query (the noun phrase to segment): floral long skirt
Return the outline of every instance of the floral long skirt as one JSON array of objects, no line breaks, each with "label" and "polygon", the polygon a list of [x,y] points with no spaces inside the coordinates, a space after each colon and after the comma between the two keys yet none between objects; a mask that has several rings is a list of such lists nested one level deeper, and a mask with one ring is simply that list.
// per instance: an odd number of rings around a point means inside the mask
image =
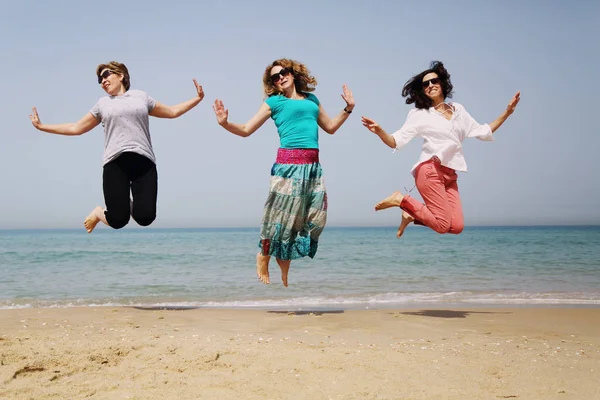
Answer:
[{"label": "floral long skirt", "polygon": [[269,255],[284,260],[293,260],[307,256],[313,258],[318,250],[318,240],[326,223],[327,213],[327,197],[322,168],[319,162],[319,149],[279,149],[277,155],[277,159],[271,170],[270,187],[269,194],[264,208],[259,246],[263,255]]}]

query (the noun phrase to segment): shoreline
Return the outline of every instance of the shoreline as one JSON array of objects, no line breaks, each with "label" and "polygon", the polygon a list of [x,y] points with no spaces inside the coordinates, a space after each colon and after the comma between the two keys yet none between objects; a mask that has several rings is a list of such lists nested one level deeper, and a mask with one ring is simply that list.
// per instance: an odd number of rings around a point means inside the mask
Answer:
[{"label": "shoreline", "polygon": [[598,376],[600,369],[600,308],[474,307],[441,308],[431,304],[425,307],[366,310],[297,311],[210,309],[162,310],[125,307],[86,307],[0,310],[0,398],[21,399],[87,398],[96,399],[185,399],[208,398],[281,399],[296,398],[389,399],[478,399],[503,398],[532,399],[593,399],[599,397]]},{"label": "shoreline", "polygon": [[582,302],[576,300],[575,302],[555,303],[493,303],[471,302],[431,302],[397,303],[386,305],[379,304],[375,305],[354,305],[350,304],[334,305],[302,305],[298,306],[284,305],[212,306],[188,304],[198,302],[147,303],[123,304],[110,303],[106,304],[65,304],[38,306],[24,305],[0,306],[0,312],[15,310],[89,309],[124,308],[147,310],[179,311],[196,310],[247,311],[297,311],[301,312],[310,311],[375,311],[398,310],[429,309],[439,309],[443,310],[452,309],[600,309],[600,301]]}]

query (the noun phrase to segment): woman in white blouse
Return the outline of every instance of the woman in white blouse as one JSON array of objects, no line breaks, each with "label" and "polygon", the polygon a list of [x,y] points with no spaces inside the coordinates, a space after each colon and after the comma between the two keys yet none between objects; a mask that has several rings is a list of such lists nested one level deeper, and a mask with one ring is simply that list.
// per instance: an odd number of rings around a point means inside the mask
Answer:
[{"label": "woman in white blouse", "polygon": [[467,172],[467,168],[462,149],[462,143],[465,138],[477,138],[481,140],[493,141],[493,134],[514,111],[520,99],[520,91],[511,99],[505,111],[493,122],[481,125],[470,116],[463,106],[457,103],[446,103],[444,99],[452,97],[453,88],[449,74],[442,62],[433,61],[428,69],[413,77],[404,85],[402,95],[408,104],[415,104],[416,108],[410,111],[404,125],[393,134],[389,134],[372,119],[365,117],[361,118],[363,125],[378,136],[388,146],[395,149],[400,149],[415,137],[423,138],[422,152],[418,161],[412,168],[412,173],[415,178],[416,186],[425,202],[425,205],[408,195],[397,191],[374,206],[377,211],[393,207],[399,207],[403,210],[401,223],[397,233],[397,238],[402,235],[406,226],[412,222],[427,226],[439,233],[448,233],[459,234],[464,228],[462,208],[457,183],[457,171]]}]

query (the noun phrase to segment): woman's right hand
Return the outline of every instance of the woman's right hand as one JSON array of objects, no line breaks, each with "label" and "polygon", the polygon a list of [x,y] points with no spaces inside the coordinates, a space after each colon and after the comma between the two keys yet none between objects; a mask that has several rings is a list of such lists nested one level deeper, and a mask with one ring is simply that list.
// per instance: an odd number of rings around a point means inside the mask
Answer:
[{"label": "woman's right hand", "polygon": [[508,105],[506,110],[507,116],[510,116],[515,110],[520,100],[520,91],[518,91],[513,97],[510,101]]},{"label": "woman's right hand", "polygon": [[380,125],[371,119],[363,116],[361,119],[362,124],[368,129],[372,132],[378,135],[384,130],[379,126]]},{"label": "woman's right hand", "polygon": [[213,109],[215,113],[217,120],[218,124],[223,126],[223,125],[227,124],[228,116],[228,110],[224,108],[223,102],[221,100],[217,99],[216,99],[213,105]]},{"label": "woman's right hand", "polygon": [[29,115],[31,121],[33,125],[36,129],[40,129],[40,128],[42,124],[39,117],[38,113],[35,107],[32,107],[32,114]]}]

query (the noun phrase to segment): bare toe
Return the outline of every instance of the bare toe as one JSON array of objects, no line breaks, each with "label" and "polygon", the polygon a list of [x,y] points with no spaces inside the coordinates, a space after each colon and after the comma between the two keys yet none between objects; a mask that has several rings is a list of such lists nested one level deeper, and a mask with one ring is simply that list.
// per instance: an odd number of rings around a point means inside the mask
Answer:
[{"label": "bare toe", "polygon": [[256,257],[257,275],[259,280],[265,284],[270,284],[270,278],[268,269],[268,265],[270,257],[268,256],[264,256],[259,252]]},{"label": "bare toe", "polygon": [[397,232],[397,238],[400,238],[403,234],[405,229],[410,223],[414,222],[414,218],[409,214],[405,211],[403,211],[402,216],[402,220]]},{"label": "bare toe", "polygon": [[288,275],[291,262],[291,260],[284,260],[276,259],[279,266],[281,270],[282,281],[285,287],[288,287]]},{"label": "bare toe", "polygon": [[375,209],[377,211],[385,209],[392,207],[399,207],[402,201],[403,197],[402,193],[398,191],[397,191],[392,194],[380,202],[376,204]]},{"label": "bare toe", "polygon": [[91,233],[95,228],[100,221],[100,220],[97,215],[98,210],[100,210],[101,212],[105,211],[100,207],[96,207],[86,218],[84,221],[84,225],[88,233]]}]

